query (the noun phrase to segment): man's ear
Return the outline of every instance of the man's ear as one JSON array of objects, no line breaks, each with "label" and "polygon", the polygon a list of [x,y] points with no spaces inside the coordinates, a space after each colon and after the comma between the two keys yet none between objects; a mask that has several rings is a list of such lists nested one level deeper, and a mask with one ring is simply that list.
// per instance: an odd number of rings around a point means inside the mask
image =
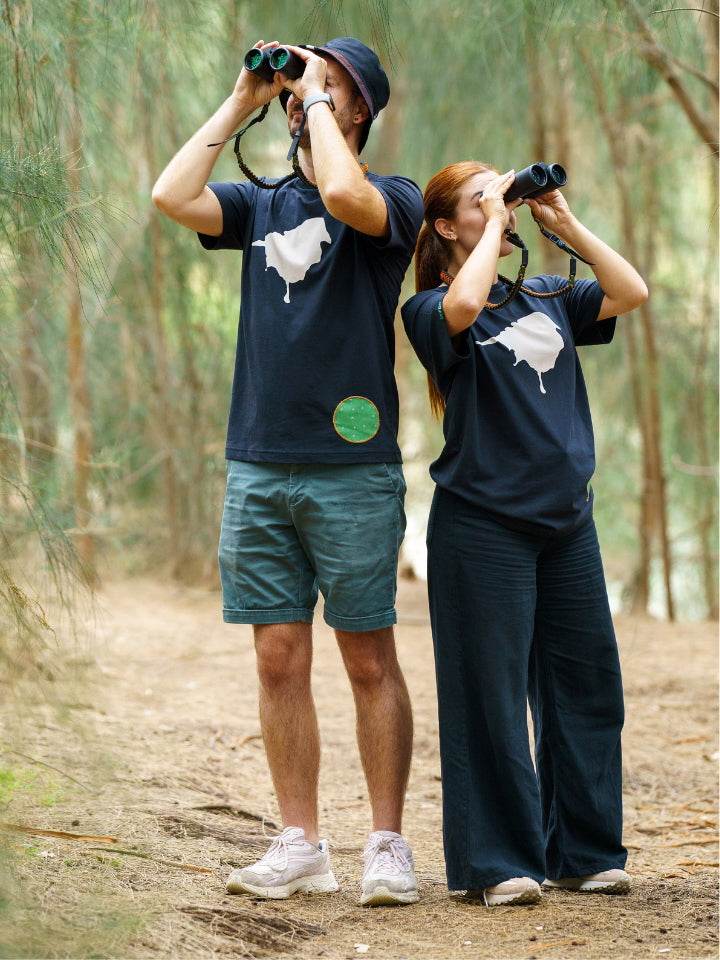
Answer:
[{"label": "man's ear", "polygon": [[353,116],[353,121],[356,123],[364,123],[369,117],[369,110],[367,104],[362,96],[360,95],[356,98],[355,110]]}]

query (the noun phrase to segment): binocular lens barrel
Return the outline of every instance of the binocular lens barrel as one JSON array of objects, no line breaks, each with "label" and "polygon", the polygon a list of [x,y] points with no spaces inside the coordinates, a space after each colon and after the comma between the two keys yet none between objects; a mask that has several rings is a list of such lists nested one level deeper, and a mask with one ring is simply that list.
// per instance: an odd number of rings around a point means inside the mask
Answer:
[{"label": "binocular lens barrel", "polygon": [[553,163],[548,166],[548,184],[553,183],[555,188],[563,186],[567,183],[567,174],[564,168],[558,163]]},{"label": "binocular lens barrel", "polygon": [[306,62],[283,46],[272,49],[262,50],[258,48],[253,48],[245,54],[244,65],[246,69],[268,82],[273,83],[276,72],[281,72],[289,79],[296,79],[303,74]]},{"label": "binocular lens barrel", "polygon": [[263,55],[261,49],[254,48],[248,52],[245,57],[244,64],[247,70],[254,71],[262,64]]},{"label": "binocular lens barrel", "polygon": [[270,65],[274,71],[283,73],[289,79],[295,79],[303,74],[305,67],[305,62],[301,58],[284,47],[278,47],[273,50],[270,55]]},{"label": "binocular lens barrel", "polygon": [[531,165],[516,173],[515,180],[504,196],[505,202],[510,202],[517,199],[535,198],[567,184],[567,173],[559,163],[548,164],[540,162]]},{"label": "binocular lens barrel", "polygon": [[255,74],[265,81],[272,83],[274,79],[275,72],[270,63],[270,56],[268,50],[262,50],[258,48],[251,48],[244,57],[244,65],[247,70]]},{"label": "binocular lens barrel", "polygon": [[516,173],[514,181],[506,193],[504,199],[507,202],[526,197],[540,190],[544,189],[547,182],[547,174],[540,163],[535,163],[523,169]]}]

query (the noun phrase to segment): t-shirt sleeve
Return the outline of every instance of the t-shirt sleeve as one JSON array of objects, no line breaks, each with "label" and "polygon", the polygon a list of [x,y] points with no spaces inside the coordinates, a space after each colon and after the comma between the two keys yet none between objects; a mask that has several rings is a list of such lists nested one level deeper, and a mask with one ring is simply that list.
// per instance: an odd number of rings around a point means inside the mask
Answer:
[{"label": "t-shirt sleeve", "polygon": [[616,317],[607,318],[601,321],[597,319],[604,296],[604,292],[597,280],[581,279],[576,281],[571,291],[566,295],[565,302],[576,346],[610,343],[614,336],[616,325]]},{"label": "t-shirt sleeve", "polygon": [[457,337],[450,338],[442,311],[443,290],[433,290],[419,293],[409,299],[400,310],[407,335],[420,361],[438,384],[458,364],[469,356],[469,330]]},{"label": "t-shirt sleeve", "polygon": [[209,182],[208,186],[216,195],[220,203],[223,216],[223,232],[216,237],[200,233],[197,237],[204,248],[209,250],[232,249],[239,250],[243,249],[246,222],[251,204],[250,184],[244,183],[218,182]]},{"label": "t-shirt sleeve", "polygon": [[422,195],[419,188],[415,182],[405,177],[393,176],[373,179],[372,183],[380,192],[385,200],[389,216],[390,234],[388,239],[368,237],[369,242],[385,251],[413,249],[423,220],[423,208]]}]

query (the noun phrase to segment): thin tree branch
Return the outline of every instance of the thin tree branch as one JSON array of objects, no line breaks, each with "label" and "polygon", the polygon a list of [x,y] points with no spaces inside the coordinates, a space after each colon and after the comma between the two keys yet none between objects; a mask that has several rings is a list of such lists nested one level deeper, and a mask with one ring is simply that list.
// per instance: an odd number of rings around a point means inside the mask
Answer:
[{"label": "thin tree branch", "polygon": [[703,143],[707,145],[714,157],[718,158],[718,135],[717,122],[705,117],[696,106],[674,65],[670,56],[659,44],[642,15],[636,0],[620,0],[621,5],[634,19],[639,37],[638,52],[650,67],[656,71],[667,84],[680,105],[687,118]]},{"label": "thin tree branch", "polygon": [[719,15],[713,11],[708,10],[701,8],[692,8],[686,7],[684,8],[669,8],[649,12],[653,15],[664,13],[670,13],[686,11],[687,12],[696,12],[713,16],[717,19],[720,19]]}]

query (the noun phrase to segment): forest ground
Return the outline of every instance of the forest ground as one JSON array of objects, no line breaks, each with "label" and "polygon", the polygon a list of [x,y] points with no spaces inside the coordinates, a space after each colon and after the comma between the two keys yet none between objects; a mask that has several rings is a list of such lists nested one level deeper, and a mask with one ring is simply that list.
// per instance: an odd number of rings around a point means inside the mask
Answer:
[{"label": "forest ground", "polygon": [[415,907],[366,909],[358,905],[361,851],[370,828],[370,812],[355,745],[352,699],[331,631],[317,618],[313,679],[322,734],[321,831],[328,839],[340,893],[272,902],[226,894],[223,884],[231,868],[259,858],[277,829],[278,813],[259,735],[251,628],[221,624],[219,593],[181,588],[154,578],[113,579],[99,588],[91,644],[84,650],[82,676],[64,713],[43,702],[4,718],[3,759],[32,789],[16,789],[0,816],[6,828],[1,834],[7,853],[1,896],[0,957],[223,958],[449,958],[521,958],[591,960],[595,958],[697,958],[718,956],[717,880],[718,860],[717,624],[618,618],[617,627],[626,687],[627,716],[624,741],[626,843],[634,886],[629,896],[591,896],[551,890],[538,906],[488,909],[446,889],[441,834],[441,800],[433,662],[424,583],[405,579],[400,582],[398,645],[415,712],[415,750],[403,832],[414,849],[422,899]]}]

